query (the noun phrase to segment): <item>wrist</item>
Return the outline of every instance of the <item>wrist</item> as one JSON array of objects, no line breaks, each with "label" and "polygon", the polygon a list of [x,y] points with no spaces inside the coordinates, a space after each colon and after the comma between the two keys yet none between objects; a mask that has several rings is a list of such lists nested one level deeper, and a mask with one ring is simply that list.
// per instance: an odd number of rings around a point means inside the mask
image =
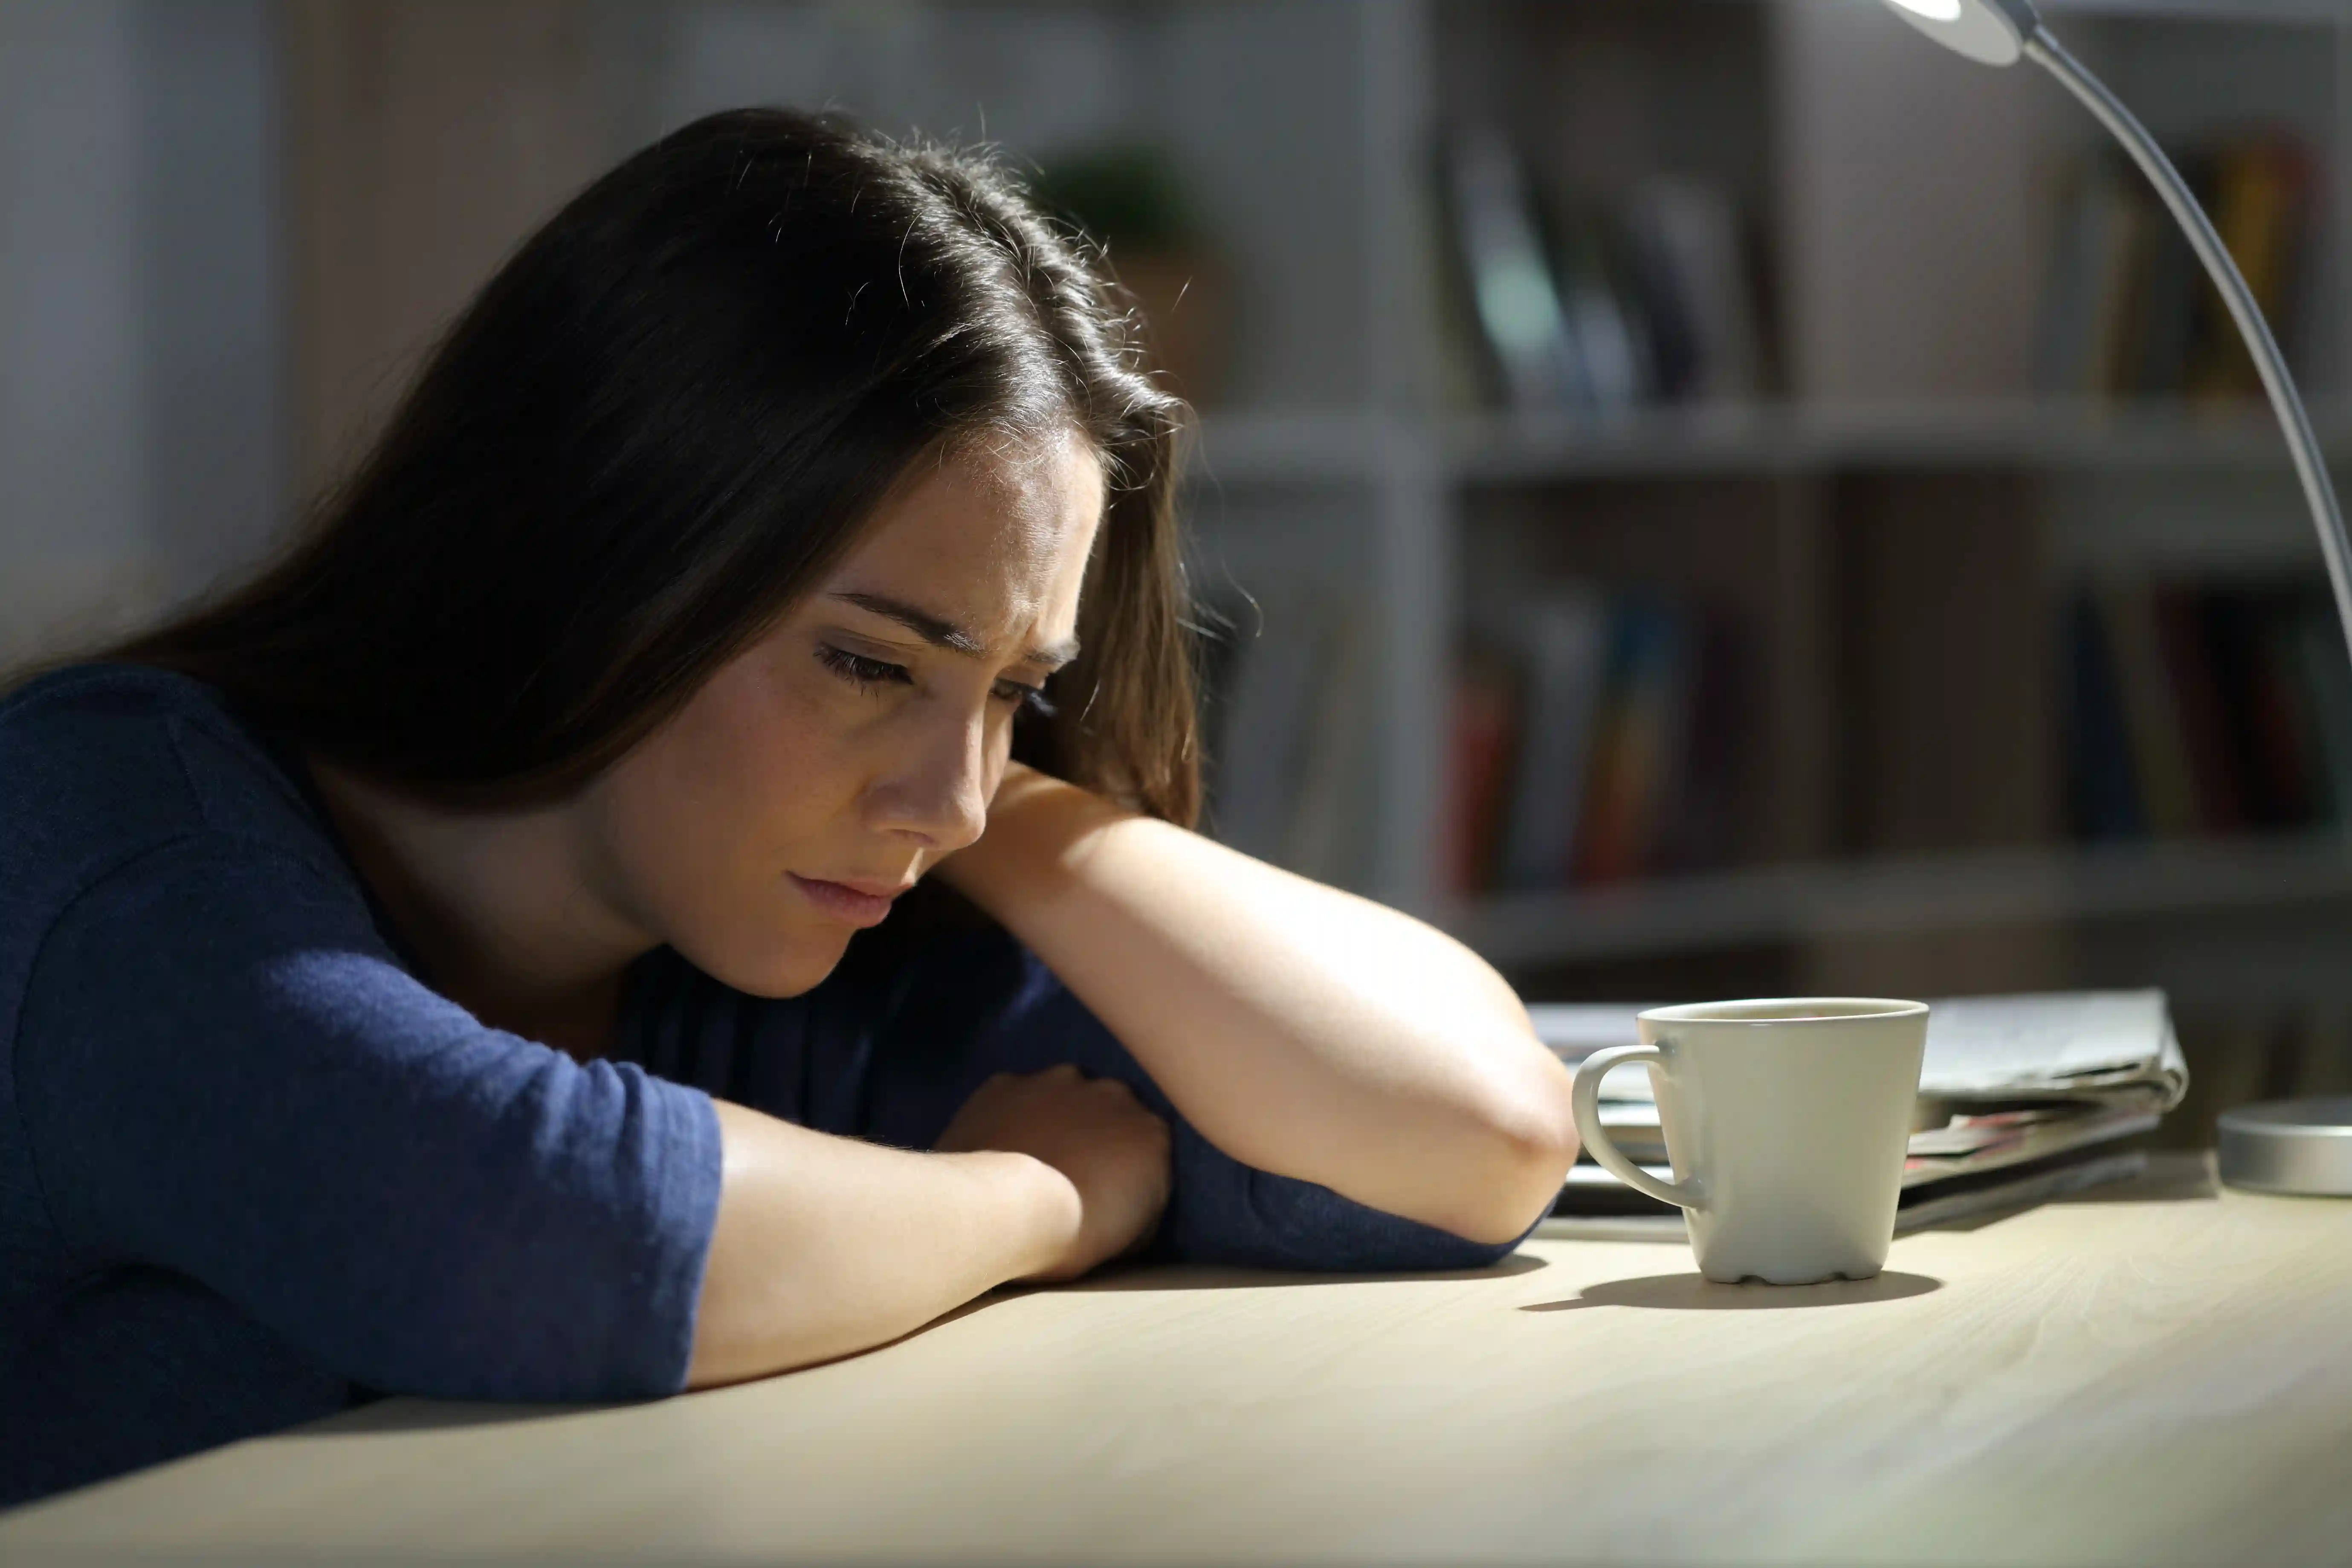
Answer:
[{"label": "wrist", "polygon": [[1031,1278],[1053,1268],[1076,1242],[1082,1219],[1082,1204],[1075,1184],[1058,1170],[1032,1155],[1010,1151],[980,1151],[946,1156],[964,1163],[983,1194],[982,1235],[1003,1239],[1003,1251],[992,1268],[995,1284]]}]

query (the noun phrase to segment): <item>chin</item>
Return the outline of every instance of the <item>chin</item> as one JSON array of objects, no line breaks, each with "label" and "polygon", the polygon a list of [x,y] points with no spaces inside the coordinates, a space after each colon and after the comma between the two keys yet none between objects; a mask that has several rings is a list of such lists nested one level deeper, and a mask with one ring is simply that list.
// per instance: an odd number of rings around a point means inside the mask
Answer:
[{"label": "chin", "polygon": [[690,963],[733,989],[760,998],[779,999],[800,995],[814,988],[838,966],[853,933],[845,928],[836,931],[791,932],[781,937],[772,944],[751,950],[736,943],[705,952],[679,950]]}]

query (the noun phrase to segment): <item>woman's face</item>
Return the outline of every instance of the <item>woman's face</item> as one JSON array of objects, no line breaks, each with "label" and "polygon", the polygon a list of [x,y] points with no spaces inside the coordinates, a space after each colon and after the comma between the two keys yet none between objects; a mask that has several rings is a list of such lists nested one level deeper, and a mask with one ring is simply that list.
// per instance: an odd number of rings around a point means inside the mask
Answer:
[{"label": "woman's face", "polygon": [[880,921],[894,898],[942,858],[977,839],[1007,762],[1014,714],[1073,653],[1081,584],[1106,494],[1094,447],[1074,433],[1013,448],[948,458],[908,477],[840,563],[763,638],[718,671],[677,716],[600,778],[582,802],[589,883],[624,920],[726,984],[756,995],[782,996],[807,991],[834,968],[855,931]]}]

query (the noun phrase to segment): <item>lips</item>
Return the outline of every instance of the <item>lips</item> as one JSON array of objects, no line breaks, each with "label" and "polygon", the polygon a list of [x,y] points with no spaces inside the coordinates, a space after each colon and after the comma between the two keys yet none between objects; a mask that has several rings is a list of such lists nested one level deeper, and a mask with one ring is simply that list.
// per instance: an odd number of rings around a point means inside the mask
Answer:
[{"label": "lips", "polygon": [[794,873],[786,873],[793,883],[821,911],[856,926],[876,926],[888,914],[894,899],[913,884],[860,879],[837,880],[806,878]]}]

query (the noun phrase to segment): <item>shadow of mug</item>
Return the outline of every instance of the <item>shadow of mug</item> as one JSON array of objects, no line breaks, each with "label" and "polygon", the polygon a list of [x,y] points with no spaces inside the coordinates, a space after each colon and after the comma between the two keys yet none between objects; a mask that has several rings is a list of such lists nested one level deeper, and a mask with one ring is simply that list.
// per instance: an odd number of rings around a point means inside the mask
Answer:
[{"label": "shadow of mug", "polygon": [[1556,1312],[1603,1307],[1620,1307],[1683,1311],[1790,1310],[1854,1305],[1924,1295],[1943,1288],[1942,1279],[1888,1270],[1864,1280],[1835,1279],[1805,1286],[1783,1286],[1757,1283],[1727,1284],[1712,1281],[1696,1273],[1643,1277],[1596,1283],[1571,1299],[1525,1305],[1517,1310],[1528,1312]]}]

